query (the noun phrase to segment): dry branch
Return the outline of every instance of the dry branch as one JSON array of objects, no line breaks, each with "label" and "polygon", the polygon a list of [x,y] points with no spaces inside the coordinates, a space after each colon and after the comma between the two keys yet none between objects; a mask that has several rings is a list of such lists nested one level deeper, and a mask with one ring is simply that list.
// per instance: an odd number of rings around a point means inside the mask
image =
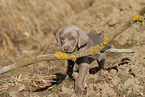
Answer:
[{"label": "dry branch", "polygon": [[[107,44],[108,44],[115,38],[124,31],[128,28],[133,24],[137,22],[137,20],[131,19],[128,21],[127,21],[125,25],[124,25],[113,33],[112,32],[112,36],[111,34],[109,38],[108,37],[109,40]],[[145,12],[145,6],[139,13],[139,15],[141,15],[142,16]]]},{"label": "dry branch", "polygon": [[[63,59],[64,60],[69,59],[74,60],[79,57],[85,56],[89,56],[95,54],[100,54],[100,52],[102,53],[107,51],[110,52],[120,52],[120,53],[124,52],[128,52],[129,53],[134,51],[127,49],[118,49],[110,48],[107,46],[106,45],[108,44],[115,38],[124,31],[128,28],[133,24],[139,20],[130,19],[127,23],[116,31],[111,35],[110,36],[108,41],[106,40],[104,40],[104,42],[102,44],[95,46],[83,51],[80,52],[76,52],[72,54],[74,55],[70,54],[71,55],[67,54],[59,53],[44,55],[41,55],[35,58],[28,58],[15,63],[16,64],[9,65],[4,67],[0,70],[0,74],[7,72],[11,70],[17,69],[21,67],[22,67],[36,63],[44,61],[55,60],[59,60]],[[145,14],[145,6],[139,13],[139,15],[143,15],[144,12]]]}]

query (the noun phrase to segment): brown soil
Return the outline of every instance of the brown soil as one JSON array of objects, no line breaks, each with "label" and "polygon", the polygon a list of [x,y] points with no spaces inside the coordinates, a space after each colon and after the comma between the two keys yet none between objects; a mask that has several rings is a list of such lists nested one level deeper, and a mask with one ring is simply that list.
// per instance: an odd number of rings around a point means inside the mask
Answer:
[{"label": "brown soil", "polygon": [[[47,54],[53,53],[59,50],[59,48],[55,39],[55,35],[58,29],[63,26],[67,24],[73,24],[81,28],[86,32],[100,33],[101,31],[105,31],[105,37],[107,37],[114,32],[120,27],[134,15],[138,13],[145,5],[145,0],[78,0],[36,0],[11,0],[3,1],[5,0],[0,0],[0,68],[4,66],[12,64],[27,57],[34,57],[38,55]],[[130,27],[116,38],[108,45],[112,46],[110,47],[131,49],[135,51],[135,53],[125,53],[121,54],[111,53],[107,54],[105,70],[100,77],[97,72],[93,72],[98,66],[96,62],[90,65],[90,69],[85,79],[84,90],[86,96],[91,97],[119,97],[117,96],[126,97],[145,97],[145,27],[138,23],[136,23]],[[65,61],[49,61],[47,62],[42,62],[25,67],[0,75],[0,96],[3,97],[71,97],[75,97],[74,90],[74,80],[67,80],[63,82],[66,71],[66,66]],[[75,65],[73,77],[76,78],[77,74],[77,65]]]}]

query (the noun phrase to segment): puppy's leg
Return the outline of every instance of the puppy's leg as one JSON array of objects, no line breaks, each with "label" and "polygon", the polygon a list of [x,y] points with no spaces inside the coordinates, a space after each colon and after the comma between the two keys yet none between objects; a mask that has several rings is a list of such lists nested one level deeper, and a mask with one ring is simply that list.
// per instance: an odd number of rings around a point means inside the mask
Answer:
[{"label": "puppy's leg", "polygon": [[73,75],[73,68],[75,63],[73,63],[75,62],[71,60],[67,60],[68,63],[67,68],[67,76],[70,76],[68,77],[73,78],[72,73]]},{"label": "puppy's leg", "polygon": [[105,60],[105,53],[104,53],[100,55],[97,61],[99,66],[99,70],[98,74],[101,75],[101,74],[104,70]]},{"label": "puppy's leg", "polygon": [[[89,66],[88,62],[84,62],[87,60],[83,60],[85,61],[79,64],[79,73],[77,78],[75,82],[75,93],[78,95],[83,95],[84,94],[83,91],[83,85],[85,77],[89,68]],[[84,59],[85,59],[85,58],[84,57]]]},{"label": "puppy's leg", "polygon": [[105,59],[103,59],[99,61],[97,59],[97,61],[99,65],[99,70],[102,69],[104,70]]},{"label": "puppy's leg", "polygon": [[105,53],[101,53],[99,57],[98,56],[97,61],[99,65],[99,69],[104,69],[105,59],[105,55],[106,57]]}]

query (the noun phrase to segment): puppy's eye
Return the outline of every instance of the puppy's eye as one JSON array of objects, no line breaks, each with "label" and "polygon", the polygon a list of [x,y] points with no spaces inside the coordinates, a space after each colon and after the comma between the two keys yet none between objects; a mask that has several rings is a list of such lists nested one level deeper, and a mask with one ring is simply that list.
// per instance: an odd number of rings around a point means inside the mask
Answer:
[{"label": "puppy's eye", "polygon": [[72,40],[75,40],[77,38],[72,38]]}]

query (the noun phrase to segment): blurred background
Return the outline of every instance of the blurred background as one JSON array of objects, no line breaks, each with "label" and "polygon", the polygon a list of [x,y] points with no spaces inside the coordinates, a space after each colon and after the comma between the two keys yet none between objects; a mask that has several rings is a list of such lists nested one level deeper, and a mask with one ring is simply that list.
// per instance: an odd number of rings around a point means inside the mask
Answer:
[{"label": "blurred background", "polygon": [[55,41],[54,36],[59,28],[66,24],[66,21],[72,16],[76,14],[89,7],[94,1],[90,0],[85,1],[77,0],[73,1],[69,0],[55,0],[57,1],[51,0],[11,0],[0,0],[0,55],[0,59],[1,65],[14,63],[17,60],[22,59],[25,57],[27,57],[39,55],[45,51],[43,50],[47,50],[45,49],[53,46],[51,45],[55,43]]}]

